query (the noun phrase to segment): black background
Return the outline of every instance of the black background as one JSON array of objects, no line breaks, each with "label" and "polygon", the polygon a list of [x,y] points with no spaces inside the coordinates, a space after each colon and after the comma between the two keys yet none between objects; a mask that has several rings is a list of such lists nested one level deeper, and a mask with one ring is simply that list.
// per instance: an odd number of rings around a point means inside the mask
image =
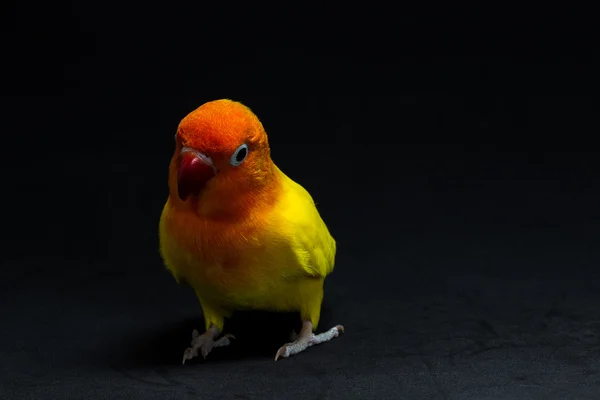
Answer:
[{"label": "black background", "polygon": [[[252,4],[198,4],[178,8],[164,4],[50,3],[23,2],[7,7],[2,20],[2,243],[0,279],[0,397],[8,399],[59,398],[347,399],[351,398],[466,399],[600,398],[600,316],[598,230],[600,225],[597,147],[598,118],[594,81],[598,66],[590,11],[559,8],[456,8],[445,6],[358,6],[290,5],[288,9]],[[177,285],[162,266],[158,251],[157,224],[167,193],[167,169],[177,122],[200,104],[218,98],[231,98],[252,107],[268,131],[274,162],[311,192],[338,245],[337,268],[327,283],[321,330],[343,323],[346,335],[276,364],[272,358],[296,322],[294,317],[244,313],[230,322],[228,329],[239,337],[231,347],[214,350],[206,361],[179,364],[193,328],[203,327],[200,308],[192,292]]]}]

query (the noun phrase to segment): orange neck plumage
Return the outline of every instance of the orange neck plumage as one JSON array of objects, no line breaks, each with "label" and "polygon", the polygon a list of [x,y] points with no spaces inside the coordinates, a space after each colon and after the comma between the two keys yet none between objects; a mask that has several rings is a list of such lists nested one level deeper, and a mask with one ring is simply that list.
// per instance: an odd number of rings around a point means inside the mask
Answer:
[{"label": "orange neck plumage", "polygon": [[236,220],[246,217],[251,213],[261,213],[269,209],[275,203],[280,183],[280,178],[277,169],[270,159],[266,160],[260,180],[243,182],[230,179],[221,179],[217,175],[199,196],[192,196],[185,201],[180,200],[177,193],[177,157],[174,156],[169,167],[169,191],[171,204],[180,211],[185,211],[196,214],[199,218],[209,220]]},{"label": "orange neck plumage", "polygon": [[[260,186],[247,187],[231,182],[219,182],[220,184],[208,185],[200,196],[182,201],[178,196],[176,163],[172,162],[170,167],[169,186],[170,194],[164,219],[164,227],[177,245],[176,253],[184,257],[191,255],[205,266],[218,265],[229,270],[235,269],[235,273],[228,274],[227,283],[233,287],[245,284],[248,278],[243,271],[241,260],[243,254],[247,254],[246,247],[258,241],[257,236],[269,219],[266,215],[272,210],[282,191],[281,187],[282,181],[280,173],[276,166],[272,164],[272,171]],[[177,274],[187,280],[196,278],[204,270],[183,263]]]}]

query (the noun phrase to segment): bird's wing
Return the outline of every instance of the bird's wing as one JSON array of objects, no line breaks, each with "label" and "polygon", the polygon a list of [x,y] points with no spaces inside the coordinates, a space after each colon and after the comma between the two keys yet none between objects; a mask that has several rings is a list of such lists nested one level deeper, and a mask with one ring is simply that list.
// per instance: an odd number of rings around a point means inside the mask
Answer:
[{"label": "bird's wing", "polygon": [[320,215],[310,194],[301,186],[290,180],[285,186],[285,196],[279,207],[280,226],[283,227],[289,248],[300,267],[300,272],[304,275],[323,278],[333,271],[336,251],[336,243]]},{"label": "bird's wing", "polygon": [[332,272],[334,266],[336,247],[336,243],[327,230],[324,224],[321,222],[315,227],[298,230],[296,234],[294,243],[295,251],[298,256],[299,262],[305,272],[310,276],[323,278]]}]

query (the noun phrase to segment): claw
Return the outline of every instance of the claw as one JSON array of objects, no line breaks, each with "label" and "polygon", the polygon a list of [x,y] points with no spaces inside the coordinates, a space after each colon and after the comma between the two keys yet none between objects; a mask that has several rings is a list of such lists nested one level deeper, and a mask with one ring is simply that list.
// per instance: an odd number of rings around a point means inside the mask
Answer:
[{"label": "claw", "polygon": [[214,342],[213,347],[221,347],[229,345],[231,343],[231,339],[234,339],[235,341],[235,336],[231,334],[227,334],[225,335]]},{"label": "claw", "polygon": [[275,361],[277,361],[281,356],[286,357],[288,356],[286,354],[288,350],[287,345],[283,345],[278,351],[275,357]]},{"label": "claw", "polygon": [[182,363],[183,366],[187,360],[193,358],[192,352],[193,354],[193,349],[191,348],[187,348],[184,352]]},{"label": "claw", "polygon": [[207,346],[203,346],[202,348],[201,346],[201,353],[203,358],[206,359],[211,349]]}]

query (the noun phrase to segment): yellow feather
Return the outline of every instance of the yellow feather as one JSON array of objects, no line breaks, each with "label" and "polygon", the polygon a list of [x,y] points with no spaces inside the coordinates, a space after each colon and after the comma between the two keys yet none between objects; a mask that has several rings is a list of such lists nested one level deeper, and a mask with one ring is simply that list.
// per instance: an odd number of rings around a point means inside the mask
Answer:
[{"label": "yellow feather", "polygon": [[[318,325],[322,304],[324,278],[334,270],[336,243],[322,219],[310,194],[276,167],[273,168],[278,185],[274,202],[270,207],[252,209],[243,220],[221,222],[232,226],[216,226],[217,222],[201,219],[193,211],[181,210],[169,199],[164,207],[160,222],[160,250],[166,265],[178,281],[183,278],[195,291],[203,309],[207,330],[212,324],[223,331],[224,321],[233,311],[248,309],[279,311],[299,311],[302,319],[311,321],[315,330]],[[246,229],[249,225],[256,229]]]}]

